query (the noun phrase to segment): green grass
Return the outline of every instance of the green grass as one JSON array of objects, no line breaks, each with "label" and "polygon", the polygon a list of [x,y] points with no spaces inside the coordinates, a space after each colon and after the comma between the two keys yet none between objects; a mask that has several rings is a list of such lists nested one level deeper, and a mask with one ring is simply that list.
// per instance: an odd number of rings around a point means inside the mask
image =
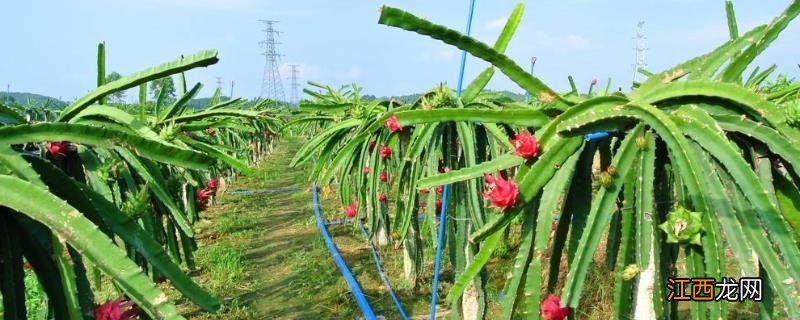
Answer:
[{"label": "green grass", "polygon": [[213,245],[198,250],[196,256],[198,265],[200,269],[205,270],[208,275],[208,287],[214,295],[224,295],[225,293],[235,289],[243,279],[245,269],[243,263],[242,251],[225,245]]},{"label": "green grass", "polygon": [[298,290],[300,296],[305,299],[314,300],[317,296],[319,292],[335,284],[340,276],[336,269],[330,267],[329,257],[322,246],[324,246],[321,240],[314,243],[314,249],[306,251],[297,251],[290,255],[287,260],[291,263],[290,273],[290,277],[296,280],[292,283]]},{"label": "green grass", "polygon": [[47,308],[44,293],[41,291],[39,282],[32,270],[26,268],[24,280],[25,288],[25,303],[28,319],[44,319],[47,314]]},{"label": "green grass", "polygon": [[214,226],[215,232],[221,234],[230,234],[242,231],[246,231],[249,227],[255,223],[254,219],[250,217],[240,214],[236,214],[239,212],[234,212],[220,217],[215,223]]}]

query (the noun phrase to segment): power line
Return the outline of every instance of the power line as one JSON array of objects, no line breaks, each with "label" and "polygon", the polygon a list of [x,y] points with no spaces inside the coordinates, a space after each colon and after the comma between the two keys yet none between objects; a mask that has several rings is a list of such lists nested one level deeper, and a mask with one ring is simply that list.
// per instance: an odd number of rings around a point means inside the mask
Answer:
[{"label": "power line", "polygon": [[279,21],[269,20],[257,20],[264,24],[263,32],[265,36],[264,40],[258,43],[264,47],[262,54],[265,56],[265,67],[264,67],[260,97],[270,99],[274,101],[285,101],[284,91],[279,70],[278,62],[281,55],[277,52],[277,45],[281,43],[276,41],[276,38],[281,32],[276,29],[275,24]]}]

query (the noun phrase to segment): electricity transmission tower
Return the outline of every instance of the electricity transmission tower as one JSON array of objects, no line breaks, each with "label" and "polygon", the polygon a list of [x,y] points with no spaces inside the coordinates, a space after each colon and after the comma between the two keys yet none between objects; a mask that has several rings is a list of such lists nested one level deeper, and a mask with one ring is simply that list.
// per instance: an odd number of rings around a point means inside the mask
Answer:
[{"label": "electricity transmission tower", "polygon": [[633,82],[636,82],[638,77],[640,68],[645,68],[647,65],[645,61],[645,53],[647,50],[645,42],[646,38],[644,31],[644,21],[640,21],[637,25],[637,29],[635,39],[636,39],[635,56],[635,61],[633,73]]},{"label": "electricity transmission tower", "polygon": [[[530,74],[533,75],[534,71],[534,67],[537,60],[537,57],[531,57],[530,64]],[[525,96],[525,100],[526,102],[530,102],[530,98],[531,98],[530,92],[526,91]]]},{"label": "electricity transmission tower", "polygon": [[291,92],[290,101],[293,105],[297,105],[299,101],[298,90],[299,86],[298,79],[298,69],[299,65],[295,64],[289,64],[291,76],[290,75],[291,83]]},{"label": "electricity transmission tower", "polygon": [[275,24],[279,21],[269,20],[257,20],[263,23],[265,28],[261,30],[265,33],[265,40],[259,42],[264,48],[263,54],[265,57],[265,65],[263,75],[260,97],[270,99],[274,101],[284,101],[285,97],[280,75],[278,62],[281,55],[277,51],[276,45],[281,43],[276,42],[276,37],[281,33],[275,28]]}]

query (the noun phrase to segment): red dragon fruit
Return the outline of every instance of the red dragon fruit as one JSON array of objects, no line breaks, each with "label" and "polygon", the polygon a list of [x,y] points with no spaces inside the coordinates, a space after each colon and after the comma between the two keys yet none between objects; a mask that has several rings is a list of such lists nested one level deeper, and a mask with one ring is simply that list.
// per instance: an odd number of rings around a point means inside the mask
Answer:
[{"label": "red dragon fruit", "polygon": [[392,155],[392,149],[388,146],[384,144],[382,144],[379,151],[381,159],[385,159],[384,160],[388,158]]},{"label": "red dragon fruit", "polygon": [[398,132],[402,130],[402,128],[399,124],[397,117],[395,115],[391,115],[386,121],[386,128],[392,133]]},{"label": "red dragon fruit", "polygon": [[354,199],[351,203],[351,204],[344,208],[344,215],[350,218],[354,218],[357,214],[357,203]]},{"label": "red dragon fruit", "polygon": [[516,154],[526,159],[530,159],[534,158],[538,155],[539,147],[538,140],[527,131],[522,131],[517,133],[513,139],[510,139],[511,144],[514,146]]},{"label": "red dragon fruit", "polygon": [[209,199],[213,193],[213,190],[207,189],[201,189],[196,192],[196,198],[195,196],[198,211],[203,211],[207,208]]},{"label": "red dragon fruit", "polygon": [[512,180],[506,180],[499,176],[496,178],[487,174],[484,176],[486,192],[482,193],[483,197],[490,201],[492,205],[502,210],[504,210],[512,206],[516,201],[518,191],[515,182]]},{"label": "red dragon fruit", "polygon": [[208,189],[215,190],[219,187],[219,182],[217,179],[213,179],[213,178],[209,180],[208,180],[206,185]]},{"label": "red dragon fruit", "polygon": [[119,299],[109,301],[97,306],[94,311],[94,318],[97,320],[133,320],[138,316],[138,312],[133,304],[129,301]]},{"label": "red dragon fruit", "polygon": [[64,141],[59,141],[61,142],[54,141],[50,141],[52,142],[47,142],[46,146],[49,153],[54,156],[64,156],[70,150],[71,146],[70,142]]},{"label": "red dragon fruit", "polygon": [[558,296],[554,295],[550,295],[543,300],[540,305],[541,315],[543,320],[562,320],[566,318],[569,314],[569,308],[562,305]]}]

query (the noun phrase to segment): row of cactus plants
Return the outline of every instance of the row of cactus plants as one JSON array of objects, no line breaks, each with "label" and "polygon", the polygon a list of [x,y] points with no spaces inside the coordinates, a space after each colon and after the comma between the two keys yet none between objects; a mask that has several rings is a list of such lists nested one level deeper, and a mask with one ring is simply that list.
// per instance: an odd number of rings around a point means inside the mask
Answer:
[{"label": "row of cactus plants", "polygon": [[[217,63],[217,51],[203,51],[105,83],[105,45],[98,45],[97,88],[62,109],[0,107],[0,118],[0,236],[0,315],[5,319],[26,319],[24,271],[31,268],[46,298],[48,318],[61,319],[127,319],[137,315],[143,319],[183,319],[157,283],[166,281],[190,301],[206,311],[215,312],[221,304],[190,278],[186,271],[195,269],[193,254],[197,247],[194,237],[194,224],[215,195],[234,175],[251,173],[250,164],[268,154],[283,121],[268,101],[247,102],[240,99],[221,101],[218,89],[206,107],[192,110],[186,106],[202,87],[201,83],[187,89],[184,71]],[[168,76],[178,76],[178,98],[173,102],[166,101],[161,94],[156,101],[146,101],[146,83]],[[113,93],[139,87],[139,102],[135,104],[110,104],[105,97]],[[96,305],[94,293],[110,282],[120,294],[120,299]]]},{"label": "row of cactus plants", "polygon": [[[363,218],[377,243],[402,245],[406,259],[406,279],[414,283],[422,265],[423,244],[436,245],[437,188],[449,183],[452,192],[447,201],[446,245],[454,271],[454,283],[447,297],[459,318],[472,319],[485,317],[484,279],[489,258],[505,243],[510,229],[517,228],[521,234],[501,305],[501,318],[560,319],[580,308],[586,278],[596,252],[604,241],[606,266],[616,276],[613,296],[614,318],[678,318],[678,302],[666,300],[665,279],[679,276],[677,266],[686,265],[687,277],[759,276],[764,279],[764,302],[758,305],[761,317],[800,317],[800,250],[797,243],[800,225],[798,154],[800,84],[782,78],[766,83],[776,67],[747,69],[800,12],[800,1],[794,1],[774,20],[740,35],[731,1],[726,2],[730,39],[712,51],[660,72],[638,70],[647,78],[626,93],[595,89],[596,81],[582,94],[570,79],[572,90],[561,94],[527,72],[503,54],[522,15],[522,4],[516,6],[496,43],[492,46],[398,9],[384,6],[378,23],[422,34],[458,48],[491,64],[459,96],[440,85],[407,106],[395,101],[361,101],[357,90],[336,91],[320,85],[300,107],[306,110],[294,124],[314,125],[313,133],[295,158],[295,164],[317,158],[310,178],[324,186],[336,180],[345,214]],[[483,90],[497,70],[535,98],[529,103],[517,103]],[[690,313],[695,319],[726,318],[730,307],[727,302],[690,302]],[[611,133],[604,139],[585,138],[596,131]],[[739,274],[730,275],[725,266],[736,264]]]}]

